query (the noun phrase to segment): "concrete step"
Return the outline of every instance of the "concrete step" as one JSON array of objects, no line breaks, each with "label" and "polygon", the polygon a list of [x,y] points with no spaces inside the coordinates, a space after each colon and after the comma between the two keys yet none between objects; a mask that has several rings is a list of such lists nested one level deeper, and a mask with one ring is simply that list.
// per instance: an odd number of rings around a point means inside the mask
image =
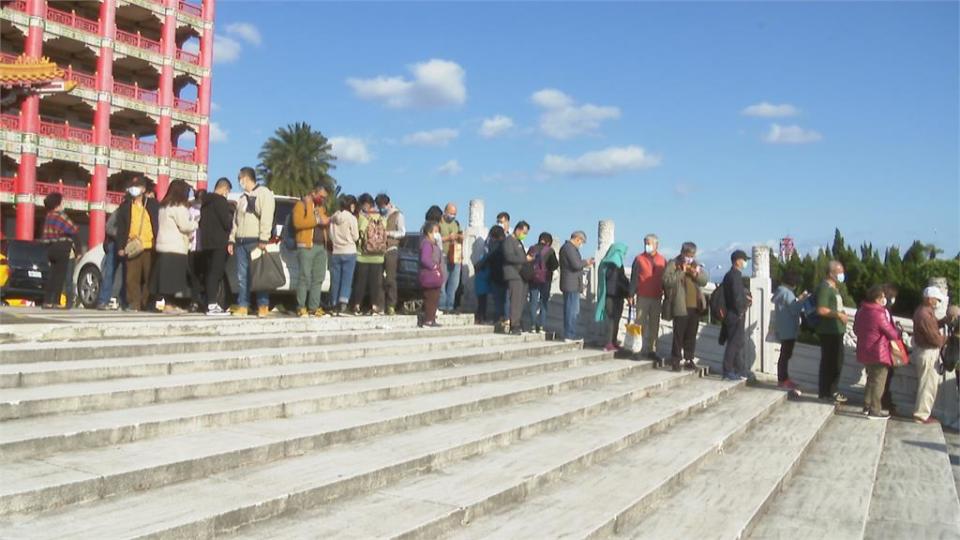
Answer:
[{"label": "concrete step", "polygon": [[[312,507],[344,497],[361,494],[423,471],[488,453],[516,442],[583,422],[623,406],[650,393],[639,379],[633,385],[607,384],[575,392],[564,392],[498,410],[496,414],[479,414],[346,444],[332,446],[321,451],[258,466],[245,467],[193,480],[34,515],[9,515],[0,521],[5,538],[108,538],[125,537],[178,538],[208,538],[256,521],[273,517],[295,509]],[[620,364],[636,370],[638,363],[610,360],[611,365]],[[693,372],[672,377],[696,377]]]},{"label": "concrete step", "polygon": [[[700,469],[717,459],[738,438],[748,436],[753,427],[771,422],[774,417],[795,408],[784,406],[785,394],[764,389],[748,388],[696,414],[665,431],[581,472],[562,479],[535,496],[512,508],[481,518],[450,536],[460,538],[582,538],[607,536],[619,531],[627,531],[637,517],[666,497],[688,478],[696,477]],[[713,514],[713,506],[703,506],[685,517],[671,516],[677,529],[659,530],[660,538],[699,538],[680,532],[684,523],[699,519],[701,514]],[[791,414],[790,422],[810,414],[811,408],[805,406]]]},{"label": "concrete step", "polygon": [[[595,361],[609,359],[610,355],[577,349],[575,344],[567,344],[565,348],[550,343],[550,356],[531,356],[530,343],[491,348],[475,355],[476,362],[469,362],[470,355],[457,357],[458,364],[445,368],[360,379],[336,383],[171,402],[126,409],[32,417],[4,422],[0,431],[0,456],[3,460],[47,455],[59,452],[132,442],[151,438],[189,433],[209,428],[274,418],[286,418],[338,408],[356,406],[378,401],[460,389],[468,385],[527,376],[546,378],[553,372]],[[646,363],[634,363],[637,368],[647,367]],[[618,364],[618,369],[625,370],[626,364]]]},{"label": "concrete step", "polygon": [[[230,336],[221,335],[207,336],[167,336],[157,333],[146,342],[144,337],[111,339],[103,341],[50,341],[19,343],[0,345],[0,364],[12,364],[130,357],[132,352],[139,352],[142,356],[213,352],[238,351],[267,347],[322,346],[350,343],[375,343],[381,340],[400,339],[417,336],[440,336],[492,334],[493,328],[485,326],[451,326],[425,329],[407,328],[381,328],[338,330],[323,332],[313,331],[295,332],[288,329],[269,333],[246,333]],[[153,332],[163,331],[157,328]]]},{"label": "concrete step", "polygon": [[758,519],[748,537],[756,539],[782,539],[813,540],[827,538],[838,540],[859,540],[863,537],[887,424],[887,420],[869,420],[858,414],[845,411],[832,417],[820,436],[812,446],[782,493],[777,496],[764,514]]},{"label": "concrete step", "polygon": [[[661,392],[616,410],[554,432],[518,442],[506,448],[409,478],[368,494],[288,514],[276,519],[254,524],[239,531],[236,536],[242,538],[303,538],[310,537],[365,538],[433,538],[457,530],[463,522],[468,522],[505,506],[518,504],[552,483],[584,470],[586,475],[603,461],[693,415],[719,401],[742,386],[710,378],[698,378],[684,385]],[[679,376],[669,372],[659,371],[663,378]]]},{"label": "concrete step", "polygon": [[281,347],[259,344],[254,348],[237,351],[194,352],[159,356],[140,355],[116,358],[8,364],[0,364],[0,388],[14,388],[116,379],[263,367],[274,365],[328,361],[373,356],[416,354],[423,352],[459,349],[474,350],[506,343],[527,342],[543,342],[542,336],[530,334],[518,337],[497,335],[489,333],[462,333],[434,334],[424,330],[400,332],[396,339],[351,342],[331,345],[285,346]]},{"label": "concrete step", "polygon": [[960,539],[960,506],[943,431],[939,425],[920,425],[907,420],[888,421],[886,437],[878,469],[864,538],[875,540],[914,538]]},{"label": "concrete step", "polygon": [[[138,338],[162,336],[227,336],[253,334],[267,334],[285,332],[320,332],[354,330],[368,330],[380,327],[399,328],[416,328],[416,317],[406,315],[375,317],[343,317],[303,318],[276,315],[263,319],[252,317],[209,317],[201,315],[181,315],[110,313],[72,311],[61,313],[43,312],[43,318],[63,321],[51,324],[20,324],[8,326],[15,342],[36,341],[64,341]],[[473,315],[441,315],[438,321],[445,326],[469,326],[473,324]]]},{"label": "concrete step", "polygon": [[368,357],[324,362],[312,362],[255,368],[130,378],[69,384],[7,389],[0,398],[0,421],[61,413],[129,408],[148,404],[306,386],[385,375],[421,371],[465,364],[478,364],[501,358],[502,354],[531,357],[578,348],[578,344],[538,341],[522,341],[518,344],[490,345],[471,353],[445,350],[399,356]]},{"label": "concrete step", "polygon": [[[545,375],[530,376],[470,388],[470,393],[422,396],[302,416],[290,419],[271,419],[171,437],[154,439],[118,446],[60,454],[40,459],[30,458],[0,463],[0,475],[6,479],[0,490],[0,513],[44,510],[135,490],[151,489],[176,482],[195,479],[244,466],[255,465],[319,450],[329,445],[350,443],[368,437],[489,411],[517,403],[520,396],[530,399],[544,396],[550,391],[571,391],[599,381],[631,376],[631,399],[686,380],[658,371],[634,377],[637,365],[625,366],[621,363],[594,362]],[[598,353],[582,353],[602,358]]]}]

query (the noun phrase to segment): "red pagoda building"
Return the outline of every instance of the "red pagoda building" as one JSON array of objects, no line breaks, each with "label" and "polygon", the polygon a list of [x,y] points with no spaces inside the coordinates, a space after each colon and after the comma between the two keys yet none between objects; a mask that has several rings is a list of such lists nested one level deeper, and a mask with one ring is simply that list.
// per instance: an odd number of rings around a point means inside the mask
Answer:
[{"label": "red pagoda building", "polygon": [[3,237],[32,240],[39,231],[43,197],[52,192],[62,192],[69,212],[81,223],[89,223],[88,243],[91,247],[103,241],[106,215],[119,205],[124,187],[133,175],[155,180],[161,198],[172,179],[181,179],[198,188],[206,187],[209,137],[214,0],[202,0],[202,5],[182,0],[0,0],[0,85],[2,89],[0,139],[0,211]]}]

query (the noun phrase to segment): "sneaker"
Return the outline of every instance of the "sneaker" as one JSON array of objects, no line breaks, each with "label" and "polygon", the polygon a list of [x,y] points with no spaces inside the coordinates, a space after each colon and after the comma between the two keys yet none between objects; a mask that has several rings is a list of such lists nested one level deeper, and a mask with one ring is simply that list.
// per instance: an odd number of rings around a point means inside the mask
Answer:
[{"label": "sneaker", "polygon": [[884,419],[889,418],[890,414],[889,412],[881,410],[882,411],[873,411],[869,410],[864,413],[868,419]]},{"label": "sneaker", "polygon": [[790,379],[787,379],[782,382],[778,383],[778,388],[792,391],[798,389],[797,385]]},{"label": "sneaker", "polygon": [[928,425],[935,424],[940,424],[939,420],[931,415],[926,419],[921,419],[917,417],[914,417],[914,422],[920,424]]},{"label": "sneaker", "polygon": [[297,309],[297,316],[303,318],[309,317],[309,313],[307,309],[302,307]]},{"label": "sneaker", "polygon": [[690,361],[685,361],[683,365],[683,369],[688,370],[694,370],[696,369],[696,365],[692,360]]},{"label": "sneaker", "polygon": [[543,333],[542,332],[542,328],[540,326],[536,326],[534,332],[534,333],[539,334]]},{"label": "sneaker", "polygon": [[314,310],[313,315],[314,316],[318,318],[321,318],[327,316],[327,312],[322,308],[318,308]]},{"label": "sneaker", "polygon": [[265,318],[269,316],[270,311],[268,306],[258,306],[257,315],[258,318]]},{"label": "sneaker", "polygon": [[386,315],[388,316],[392,316],[396,315],[396,309],[393,307],[388,307],[386,310]]},{"label": "sneaker", "polygon": [[248,316],[249,312],[248,307],[243,306],[239,306],[232,310],[231,314],[234,316],[243,317]]},{"label": "sneaker", "polygon": [[615,344],[607,344],[603,349],[604,352],[615,352],[618,350]]},{"label": "sneaker", "polygon": [[723,380],[728,381],[734,382],[738,382],[741,380],[739,376],[737,374],[733,373],[724,373],[722,377]]},{"label": "sneaker", "polygon": [[229,313],[221,308],[221,306],[217,304],[209,305],[207,310],[206,315],[211,316],[222,316],[229,315]]},{"label": "sneaker", "polygon": [[848,402],[848,398],[841,393],[839,392],[835,392],[832,397],[835,403],[839,404],[843,404]]}]

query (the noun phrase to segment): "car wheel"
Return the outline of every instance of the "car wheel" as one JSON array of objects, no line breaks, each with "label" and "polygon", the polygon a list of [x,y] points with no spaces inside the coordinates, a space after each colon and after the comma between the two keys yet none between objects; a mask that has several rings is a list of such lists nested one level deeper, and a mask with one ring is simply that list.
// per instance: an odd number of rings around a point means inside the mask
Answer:
[{"label": "car wheel", "polygon": [[84,267],[80,272],[77,285],[77,294],[82,305],[87,309],[92,309],[96,308],[99,292],[101,280],[101,275],[99,270],[96,266],[91,264]]}]

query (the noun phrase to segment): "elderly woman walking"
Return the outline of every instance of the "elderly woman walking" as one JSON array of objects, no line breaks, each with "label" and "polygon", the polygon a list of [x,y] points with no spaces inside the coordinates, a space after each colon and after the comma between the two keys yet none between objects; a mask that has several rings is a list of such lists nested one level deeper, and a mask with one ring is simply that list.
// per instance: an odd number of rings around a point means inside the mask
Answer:
[{"label": "elderly woman walking", "polygon": [[885,309],[887,299],[882,286],[874,286],[869,289],[857,312],[854,323],[854,332],[857,338],[856,354],[858,362],[864,364],[867,375],[864,403],[864,414],[869,418],[880,419],[890,417],[889,413],[881,409],[881,397],[884,391],[888,370],[893,366],[893,346],[899,347],[900,336],[887,315]]},{"label": "elderly woman walking", "polygon": [[617,242],[611,245],[598,267],[598,289],[597,298],[604,300],[596,302],[595,321],[600,322],[606,321],[606,334],[607,342],[603,350],[609,352],[620,350],[618,336],[624,305],[624,300],[628,298],[632,305],[633,299],[630,293],[630,283],[625,274],[624,267],[624,259],[628,249],[625,244]]}]

